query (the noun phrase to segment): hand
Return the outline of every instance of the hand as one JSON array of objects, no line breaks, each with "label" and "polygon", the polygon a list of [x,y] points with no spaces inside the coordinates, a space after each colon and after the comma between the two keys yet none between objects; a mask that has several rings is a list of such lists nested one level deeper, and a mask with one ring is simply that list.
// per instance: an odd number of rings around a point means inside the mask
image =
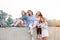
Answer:
[{"label": "hand", "polygon": [[41,28],[41,26],[36,26],[39,28]]}]

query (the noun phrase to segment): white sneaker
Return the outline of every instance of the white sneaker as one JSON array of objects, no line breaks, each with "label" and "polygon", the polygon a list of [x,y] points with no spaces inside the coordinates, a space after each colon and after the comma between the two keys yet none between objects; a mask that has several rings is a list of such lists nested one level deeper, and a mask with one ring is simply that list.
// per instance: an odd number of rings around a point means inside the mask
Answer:
[{"label": "white sneaker", "polygon": [[33,40],[34,40],[33,36],[32,39]]}]

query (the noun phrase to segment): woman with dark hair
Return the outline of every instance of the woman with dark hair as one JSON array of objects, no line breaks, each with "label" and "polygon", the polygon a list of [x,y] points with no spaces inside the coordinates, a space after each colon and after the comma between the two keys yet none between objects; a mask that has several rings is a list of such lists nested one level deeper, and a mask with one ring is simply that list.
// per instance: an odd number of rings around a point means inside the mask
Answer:
[{"label": "woman with dark hair", "polygon": [[27,17],[27,21],[28,25],[34,22],[34,16],[32,11],[30,10],[27,11],[28,16]]},{"label": "woman with dark hair", "polygon": [[33,40],[34,40],[33,33],[33,28],[34,20],[35,16],[34,16],[32,11],[30,9],[29,11],[28,9],[27,14],[28,12],[27,23],[29,27],[29,32],[31,33],[32,39]]},{"label": "woman with dark hair", "polygon": [[29,16],[34,14],[33,13],[31,10],[30,10],[27,11],[27,12]]}]

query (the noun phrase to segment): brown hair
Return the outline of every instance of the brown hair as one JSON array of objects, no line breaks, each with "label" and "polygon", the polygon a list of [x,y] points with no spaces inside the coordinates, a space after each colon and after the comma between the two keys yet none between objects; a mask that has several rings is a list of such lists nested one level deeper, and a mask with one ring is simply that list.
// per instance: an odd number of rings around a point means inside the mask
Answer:
[{"label": "brown hair", "polygon": [[41,19],[43,19],[43,22],[45,22],[45,18],[42,17],[39,21],[39,23],[42,23]]},{"label": "brown hair", "polygon": [[29,13],[29,11],[32,13],[33,16],[33,12],[31,10],[28,10],[27,13]]},{"label": "brown hair", "polygon": [[21,11],[25,13],[26,16],[27,13],[23,10]]},{"label": "brown hair", "polygon": [[[39,11],[37,11],[41,14],[39,16],[43,17],[42,13]],[[36,14],[37,16],[37,13]]]}]

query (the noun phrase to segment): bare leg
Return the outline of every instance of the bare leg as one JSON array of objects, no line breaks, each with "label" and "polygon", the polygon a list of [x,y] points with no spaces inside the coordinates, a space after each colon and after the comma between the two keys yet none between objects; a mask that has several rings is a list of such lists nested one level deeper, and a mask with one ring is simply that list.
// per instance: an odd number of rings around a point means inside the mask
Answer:
[{"label": "bare leg", "polygon": [[18,25],[22,27],[23,27],[27,26],[23,23],[19,23]]},{"label": "bare leg", "polygon": [[21,20],[19,19],[18,18],[15,24],[15,25],[19,25],[17,24],[21,23]]},{"label": "bare leg", "polygon": [[34,40],[33,28],[32,25],[29,25],[30,29],[31,36],[32,40]]},{"label": "bare leg", "polygon": [[47,40],[47,37],[42,37],[42,40]]},{"label": "bare leg", "polygon": [[14,26],[18,25],[21,26],[25,26],[25,25],[22,20],[18,19],[17,20],[14,25]]},{"label": "bare leg", "polygon": [[37,34],[37,38],[40,38],[40,34]]}]

